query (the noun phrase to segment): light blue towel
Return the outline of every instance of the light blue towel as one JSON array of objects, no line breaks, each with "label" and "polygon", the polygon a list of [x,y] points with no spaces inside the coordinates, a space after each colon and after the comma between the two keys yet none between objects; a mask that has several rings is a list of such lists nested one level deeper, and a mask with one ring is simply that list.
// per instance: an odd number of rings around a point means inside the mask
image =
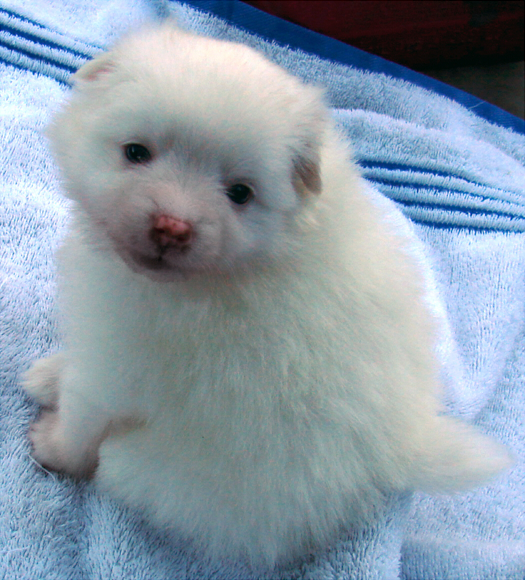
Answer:
[{"label": "light blue towel", "polygon": [[[0,0],[0,579],[11,580],[254,580],[260,577],[275,580],[397,579],[414,580],[521,580],[525,578],[525,252],[525,131],[522,121],[465,94],[235,2],[171,2],[135,0]],[[444,321],[440,346],[447,408],[509,445],[518,460],[514,468],[483,489],[452,498],[392,497],[390,513],[372,529],[349,534],[327,553],[317,554],[294,570],[250,571],[236,563],[209,564],[178,538],[153,529],[139,517],[98,493],[91,485],[42,471],[30,458],[27,429],[38,408],[20,391],[19,377],[33,359],[60,347],[55,315],[54,251],[67,226],[68,203],[60,197],[58,177],[41,131],[66,92],[69,74],[131,25],[164,16],[171,11],[190,29],[255,45],[274,60],[309,81],[325,86],[337,121],[353,143],[358,162],[374,188],[392,200],[392,218],[412,233],[414,248],[429,278],[431,305]]]}]

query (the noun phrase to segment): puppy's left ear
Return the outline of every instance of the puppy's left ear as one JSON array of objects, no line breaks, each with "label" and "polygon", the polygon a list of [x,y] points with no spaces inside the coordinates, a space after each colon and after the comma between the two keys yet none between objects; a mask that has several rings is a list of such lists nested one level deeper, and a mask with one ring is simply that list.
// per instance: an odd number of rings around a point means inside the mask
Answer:
[{"label": "puppy's left ear", "polygon": [[323,92],[311,86],[307,88],[310,98],[305,101],[299,130],[303,133],[298,144],[294,149],[292,160],[292,184],[297,193],[302,197],[321,194],[322,189],[321,166],[321,157],[320,153],[324,136],[327,129],[328,119],[328,112],[323,103]]},{"label": "puppy's left ear", "polygon": [[305,197],[309,194],[313,194],[317,195],[321,193],[322,185],[320,170],[319,154],[317,146],[307,146],[305,152],[295,157],[293,161],[292,174],[292,180],[293,186],[296,191],[301,197]]}]

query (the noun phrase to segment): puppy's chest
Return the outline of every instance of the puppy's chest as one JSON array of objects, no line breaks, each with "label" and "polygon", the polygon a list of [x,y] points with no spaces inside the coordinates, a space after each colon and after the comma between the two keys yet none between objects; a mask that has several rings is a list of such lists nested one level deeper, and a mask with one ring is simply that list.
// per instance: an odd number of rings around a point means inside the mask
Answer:
[{"label": "puppy's chest", "polygon": [[[246,304],[228,307],[209,304],[194,306],[183,303],[173,303],[170,307],[144,312],[141,320],[136,319],[134,324],[128,324],[124,334],[120,334],[127,351],[126,358],[133,361],[136,372],[133,382],[147,396],[153,389],[172,405],[183,405],[186,401],[207,399],[208,403],[220,398],[222,406],[230,400],[235,407],[239,399],[253,398],[253,404],[267,405],[269,401],[297,395],[302,390],[309,391],[309,384],[315,384],[321,376],[326,376],[326,366],[335,371],[333,358],[346,349],[345,344],[328,335],[326,313],[321,322],[306,306],[301,315],[283,304],[266,312]],[[328,324],[331,328],[338,323],[333,319]]]},{"label": "puppy's chest", "polygon": [[340,309],[323,295],[322,300],[285,292],[265,300],[219,302],[210,300],[200,302],[174,299],[142,301],[132,317],[126,304],[119,303],[120,326],[114,325],[114,337],[121,345],[122,358],[130,365],[122,372],[122,364],[112,369],[118,386],[120,401],[130,415],[142,417],[172,441],[178,441],[187,454],[191,448],[196,457],[213,457],[227,450],[236,457],[244,457],[247,446],[263,455],[270,449],[281,449],[287,458],[298,452],[296,446],[304,446],[303,456],[308,456],[311,442],[318,439],[335,444],[348,429],[348,416],[356,416],[359,401],[347,395],[360,380],[352,346],[354,331],[348,323],[349,312]]}]

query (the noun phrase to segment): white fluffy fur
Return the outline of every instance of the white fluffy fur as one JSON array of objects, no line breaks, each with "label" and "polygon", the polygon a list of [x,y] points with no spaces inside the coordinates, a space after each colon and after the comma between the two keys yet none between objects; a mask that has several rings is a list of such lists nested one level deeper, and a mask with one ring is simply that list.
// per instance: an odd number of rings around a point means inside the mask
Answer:
[{"label": "white fluffy fur", "polygon": [[[99,486],[131,505],[142,507],[152,520],[193,538],[216,556],[242,557],[270,564],[295,557],[335,539],[342,526],[361,524],[381,509],[385,492],[403,490],[454,491],[482,482],[508,464],[506,450],[467,426],[440,414],[438,372],[434,356],[433,323],[425,307],[420,280],[401,239],[387,224],[381,210],[365,195],[363,183],[333,127],[319,91],[306,86],[247,47],[194,36],[167,26],[135,34],[78,71],[72,97],[51,128],[51,137],[69,197],[76,202],[72,229],[59,255],[60,295],[65,341],[64,353],[36,363],[26,376],[25,389],[48,407],[31,431],[35,457],[45,465],[77,475],[94,471]],[[161,213],[190,222],[196,233],[188,251],[169,250],[159,260],[149,235],[152,217]],[[150,163],[130,165],[122,151],[127,143],[144,143],[154,155]],[[256,196],[245,205],[236,205],[223,193],[230,184],[250,183]]]}]

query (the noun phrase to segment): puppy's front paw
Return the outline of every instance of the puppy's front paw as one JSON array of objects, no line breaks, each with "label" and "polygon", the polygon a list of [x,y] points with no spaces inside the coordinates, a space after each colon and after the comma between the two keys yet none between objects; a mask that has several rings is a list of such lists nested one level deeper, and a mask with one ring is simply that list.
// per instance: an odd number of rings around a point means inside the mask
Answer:
[{"label": "puppy's front paw", "polygon": [[68,449],[68,443],[64,436],[60,424],[58,411],[44,411],[39,419],[30,428],[29,436],[33,447],[32,456],[42,467],[53,470],[67,473],[74,476],[89,476],[93,471],[95,466],[90,462],[86,462],[86,458],[81,456],[73,456]]},{"label": "puppy's front paw", "polygon": [[31,425],[29,435],[33,448],[32,455],[37,462],[44,467],[59,471],[65,470],[61,456],[60,444],[57,437],[58,433],[58,412],[54,411],[45,411],[37,421]]},{"label": "puppy's front paw", "polygon": [[24,375],[22,379],[22,384],[25,391],[42,405],[48,408],[56,408],[59,391],[59,382],[64,364],[64,354],[58,353],[35,361],[28,371]]}]

